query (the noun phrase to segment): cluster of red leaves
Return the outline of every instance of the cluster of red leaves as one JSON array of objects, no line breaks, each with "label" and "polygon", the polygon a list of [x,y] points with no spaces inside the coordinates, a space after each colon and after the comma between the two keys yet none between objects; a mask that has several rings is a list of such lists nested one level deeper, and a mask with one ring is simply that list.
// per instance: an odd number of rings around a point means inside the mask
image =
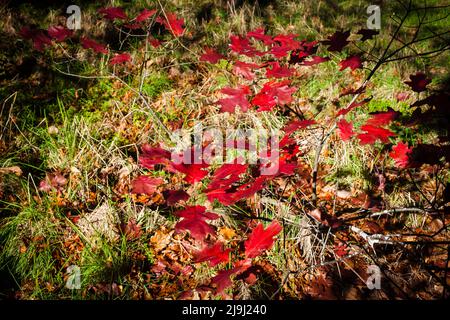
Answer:
[{"label": "cluster of red leaves", "polygon": [[[235,75],[249,81],[255,81],[257,73],[264,79],[273,78],[277,79],[294,77],[297,73],[290,65],[311,66],[328,61],[330,57],[322,57],[315,55],[318,48],[319,42],[315,41],[297,40],[298,34],[289,34],[277,35],[273,37],[266,34],[262,27],[249,32],[244,36],[231,35],[229,47],[232,53],[236,55],[243,55],[256,61],[250,62],[238,60],[234,61],[232,70]],[[238,106],[242,112],[247,112],[250,107],[257,107],[257,111],[271,111],[276,106],[289,105],[293,100],[292,94],[298,90],[294,87],[290,87],[290,81],[286,80],[278,82],[272,80],[263,84],[259,92],[252,93],[248,85],[240,85],[235,88],[225,87],[220,92],[228,96],[216,102],[221,106],[220,112],[234,112]],[[327,51],[341,51],[348,43],[349,31],[345,32],[337,32],[321,43],[329,46]],[[362,67],[362,61],[360,56],[354,55],[342,60],[339,64],[341,72],[347,68],[354,70]],[[199,60],[215,64],[226,57],[210,48],[205,48],[205,52],[200,56]],[[361,31],[365,38],[369,39],[373,34]],[[256,42],[265,47],[264,51],[257,50]],[[260,62],[263,57],[268,62]],[[257,70],[264,70],[264,73]]]},{"label": "cluster of red leaves", "polygon": [[[22,38],[32,41],[34,48],[38,51],[42,51],[48,46],[52,46],[52,39],[56,42],[62,42],[70,38],[74,38],[74,32],[61,25],[51,26],[46,30],[38,29],[32,29],[26,26],[21,29],[19,33]],[[105,19],[113,21],[121,20],[124,21],[122,26],[129,29],[145,29],[149,20],[158,14],[156,9],[144,9],[135,17],[130,19],[123,8],[117,7],[99,8],[98,13]],[[155,22],[160,24],[173,35],[177,37],[183,35],[184,31],[184,19],[178,19],[174,13],[169,12],[155,17]],[[84,49],[90,49],[95,52],[107,55],[109,52],[105,45],[101,44],[90,38],[83,36],[79,38],[79,42]],[[131,55],[125,52],[115,54],[109,61],[110,65],[124,64],[131,61]],[[148,41],[156,48],[162,43],[160,41],[149,37]]]},{"label": "cluster of red leaves", "polygon": [[[213,204],[216,200],[225,206],[250,197],[263,188],[268,179],[278,174],[292,174],[297,166],[294,162],[288,164],[292,159],[286,156],[283,160],[279,160],[280,171],[276,174],[264,176],[259,173],[253,178],[249,172],[249,165],[235,162],[222,165],[212,173],[211,179],[204,192],[208,200]],[[240,254],[238,245],[233,248],[225,248],[225,244],[217,240],[216,229],[209,222],[221,218],[216,213],[208,212],[204,206],[196,205],[188,205],[173,214],[181,219],[175,225],[175,232],[188,232],[193,239],[202,244],[202,248],[193,253],[195,263],[206,262],[212,267],[229,263],[232,252],[238,258]],[[156,164],[171,173],[183,173],[185,183],[192,184],[202,180],[211,172],[210,167],[200,159],[194,158],[195,148],[188,149],[180,154],[173,154],[169,151],[157,146],[144,145],[138,162],[145,168],[155,170]],[[264,230],[262,223],[257,225],[244,243],[245,250],[243,253],[244,259],[233,262],[233,269],[224,269],[211,279],[211,285],[216,286],[216,293],[219,294],[232,284],[231,277],[243,273],[251,266],[251,259],[260,255],[271,248],[274,242],[274,237],[281,231],[281,227],[276,220]],[[153,194],[164,181],[160,178],[154,178],[145,175],[135,178],[132,182],[132,193]],[[166,192],[168,205],[179,204],[180,200],[188,201],[190,196],[183,190],[170,190]],[[290,124],[288,136],[301,127],[305,127],[309,124]],[[283,157],[294,141],[286,141],[283,145],[280,153]],[[185,155],[191,155],[190,163],[184,163],[183,160]],[[268,165],[263,161],[261,166]]]}]

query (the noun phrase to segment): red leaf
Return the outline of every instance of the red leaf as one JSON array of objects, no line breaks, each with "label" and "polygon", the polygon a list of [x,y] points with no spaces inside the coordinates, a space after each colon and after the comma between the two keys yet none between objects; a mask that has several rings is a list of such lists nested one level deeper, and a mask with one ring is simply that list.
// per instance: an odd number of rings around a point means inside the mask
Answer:
[{"label": "red leaf", "polygon": [[50,26],[47,31],[50,37],[56,39],[56,41],[60,42],[64,41],[67,37],[69,37],[73,35],[73,31],[68,29],[63,26]]},{"label": "red leaf", "polygon": [[321,42],[325,45],[328,45],[328,51],[334,51],[339,52],[350,42],[346,40],[350,36],[350,31],[343,32],[337,31],[331,36],[327,38],[329,39]]},{"label": "red leaf", "polygon": [[201,55],[199,60],[208,62],[212,64],[216,64],[219,60],[226,58],[221,54],[217,53],[214,49],[210,48],[205,48],[205,53],[204,53]]},{"label": "red leaf", "polygon": [[237,164],[233,163],[234,164],[223,164],[220,168],[216,170],[212,179],[208,186],[207,190],[217,189],[226,187],[227,188],[231,187],[231,184],[239,180],[239,175],[247,171],[248,165],[241,164]]},{"label": "red leaf", "polygon": [[52,190],[57,190],[59,191],[63,189],[61,188],[67,184],[67,180],[61,173],[56,172],[56,173],[47,173],[45,179],[40,182],[39,186],[39,190],[43,192],[49,192]]},{"label": "red leaf", "polygon": [[175,229],[177,232],[184,231],[189,231],[192,237],[197,240],[202,240],[205,238],[207,234],[213,234],[215,233],[215,229],[210,225],[203,220],[199,219],[184,219],[180,221],[175,225]]},{"label": "red leaf", "polygon": [[148,144],[142,145],[142,154],[138,159],[140,164],[144,167],[148,169],[152,169],[153,170],[155,165],[159,164],[163,164],[168,165],[171,157],[171,152],[166,150],[159,147],[152,147]]},{"label": "red leaf", "polygon": [[189,194],[188,194],[183,190],[168,190],[164,192],[164,193],[167,203],[168,206],[172,206],[179,202],[180,201],[185,201],[189,199]]},{"label": "red leaf", "polygon": [[172,167],[176,170],[184,174],[185,174],[184,180],[187,182],[192,184],[201,180],[208,174],[208,171],[204,170],[209,166],[206,164],[186,164],[180,163],[182,164],[171,164]]},{"label": "red leaf", "polygon": [[129,53],[124,53],[120,54],[116,54],[113,58],[112,57],[109,63],[111,65],[122,64],[131,61],[131,57]]},{"label": "red leaf", "polygon": [[396,146],[393,147],[391,152],[389,154],[390,157],[394,159],[396,165],[401,168],[407,168],[411,166],[410,156],[412,152],[412,148],[409,148],[408,145],[402,142],[398,142]]},{"label": "red leaf", "polygon": [[374,38],[372,37],[379,34],[379,31],[370,29],[362,29],[358,31],[357,34],[362,35],[362,39],[361,37],[360,41],[364,41],[370,39]]},{"label": "red leaf", "polygon": [[264,250],[268,250],[272,247],[275,240],[274,237],[279,234],[282,228],[278,221],[274,220],[264,231],[263,223],[259,223],[252,232],[244,244],[245,248],[245,256],[248,258],[253,258],[259,256]]},{"label": "red leaf", "polygon": [[263,87],[259,93],[252,99],[252,105],[259,106],[258,111],[268,111],[272,110],[275,105],[283,105],[288,104],[292,102],[292,94],[298,89],[289,87],[290,82],[286,79],[285,81],[277,82],[272,81],[265,83]]},{"label": "red leaf", "polygon": [[338,123],[338,133],[340,137],[343,141],[346,141],[350,139],[354,134],[353,128],[353,124],[348,122],[344,119],[341,119]]},{"label": "red leaf", "polygon": [[132,240],[140,238],[142,234],[142,230],[140,226],[137,224],[135,219],[130,219],[126,225],[124,226],[123,231],[126,236],[128,240]]},{"label": "red leaf", "polygon": [[149,10],[147,9],[143,9],[135,19],[135,22],[139,23],[144,21],[152,17],[157,11],[156,9]]},{"label": "red leaf", "polygon": [[195,263],[199,263],[203,262],[208,261],[210,266],[213,267],[223,262],[228,263],[229,259],[229,254],[232,249],[223,250],[223,243],[218,242],[212,246],[207,247],[202,250],[195,253],[194,256]]},{"label": "red leaf", "polygon": [[266,181],[266,177],[260,176],[261,177],[257,177],[254,181],[244,184],[237,188],[237,192],[233,195],[233,200],[236,202],[242,199],[245,199],[250,197],[256,193],[257,192],[263,189],[265,181]]},{"label": "red leaf", "polygon": [[184,33],[184,29],[183,27],[184,23],[184,19],[183,18],[177,19],[177,18],[176,14],[172,13],[166,13],[167,19],[160,17],[157,18],[156,21],[164,25],[166,29],[176,36],[180,36]]},{"label": "red leaf", "polygon": [[218,218],[217,214],[205,212],[206,208],[202,206],[191,206],[179,211],[175,212],[175,215],[184,218],[176,224],[175,229],[177,232],[186,230],[189,231],[192,237],[197,240],[203,240],[207,234],[214,234],[215,229],[204,220],[214,220]]},{"label": "red leaf", "polygon": [[162,42],[160,40],[150,37],[149,36],[148,40],[151,45],[155,48],[159,47],[160,46]]},{"label": "red leaf", "polygon": [[421,92],[427,90],[426,86],[432,81],[423,73],[419,72],[414,75],[410,75],[410,81],[407,81],[404,83],[411,87],[412,90],[416,92]]},{"label": "red leaf", "polygon": [[278,45],[272,47],[269,52],[275,57],[279,59],[280,59],[288,55],[291,50],[289,47],[281,46],[282,45]]},{"label": "red leaf", "polygon": [[216,286],[216,290],[217,294],[221,293],[222,292],[233,284],[231,279],[231,275],[235,274],[237,270],[233,269],[227,270],[220,270],[217,275],[212,278],[211,280],[211,284],[215,284]]},{"label": "red leaf", "polygon": [[237,88],[233,88],[227,87],[222,89],[221,92],[231,97],[225,98],[219,100],[218,102],[221,106],[221,112],[235,112],[235,109],[238,105],[241,109],[241,111],[246,112],[250,104],[247,99],[247,96],[251,93],[249,86],[242,85]]},{"label": "red leaf", "polygon": [[256,39],[257,40],[261,41],[266,45],[271,45],[273,42],[272,37],[268,35],[265,35],[265,32],[263,28],[259,28],[252,31],[251,31],[247,33],[247,37]]},{"label": "red leaf", "polygon": [[282,48],[283,47],[289,50],[289,51],[299,49],[302,43],[300,41],[293,39],[299,36],[297,35],[299,34],[288,34],[284,35],[278,35],[273,38],[274,41],[280,43]]},{"label": "red leaf", "polygon": [[283,132],[284,130],[286,134],[290,134],[300,129],[303,129],[309,127],[309,126],[318,123],[314,120],[294,120],[292,121],[291,121],[283,127]]},{"label": "red leaf", "polygon": [[267,68],[266,69],[266,76],[270,78],[271,77],[278,78],[289,77],[293,75],[295,71],[289,68],[283,67],[280,66],[279,62],[275,61],[277,62],[269,62],[269,64],[272,68],[271,69]]},{"label": "red leaf", "polygon": [[127,19],[127,16],[123,9],[119,7],[110,7],[108,8],[102,8],[98,10],[99,13],[104,15],[104,18],[111,20],[119,19],[123,20]]},{"label": "red leaf", "polygon": [[52,44],[51,40],[44,32],[44,30],[31,29],[28,27],[24,27],[19,32],[20,36],[26,39],[32,40],[34,48],[38,51],[43,51],[46,45],[47,46]]},{"label": "red leaf", "polygon": [[380,140],[384,143],[388,143],[389,141],[388,137],[392,137],[396,135],[391,131],[390,130],[370,125],[364,125],[360,127],[362,131],[366,131],[366,133],[358,134],[358,140],[359,138],[361,144],[371,144],[375,143],[376,140]]},{"label": "red leaf", "polygon": [[389,111],[372,114],[370,119],[366,122],[367,125],[380,126],[389,124],[391,121],[398,117],[399,113],[391,109]]},{"label": "red leaf", "polygon": [[359,102],[356,102],[356,101],[350,104],[350,106],[344,109],[339,110],[337,114],[337,116],[345,115],[349,112],[356,108],[365,104],[371,100],[371,98],[367,98]]},{"label": "red leaf", "polygon": [[408,99],[409,97],[409,93],[405,92],[398,92],[400,93],[396,93],[395,97],[397,101],[404,101]]},{"label": "red leaf", "polygon": [[230,42],[229,46],[231,50],[237,53],[245,55],[250,57],[254,57],[256,55],[260,55],[264,54],[260,52],[251,46],[249,40],[238,36],[231,35],[230,38]]},{"label": "red leaf", "polygon": [[301,65],[306,66],[311,66],[325,62],[330,60],[330,58],[328,57],[313,56],[308,60],[306,60],[301,63]]},{"label": "red leaf", "polygon": [[354,56],[348,57],[348,58],[343,60],[339,63],[340,69],[338,70],[342,71],[347,68],[350,68],[352,71],[358,68],[360,68],[362,67],[362,63],[360,57],[356,55]]},{"label": "red leaf", "polygon": [[83,48],[88,49],[92,49],[94,52],[106,54],[108,53],[108,51],[105,46],[102,45],[98,43],[93,40],[86,38],[81,38],[80,40],[83,47]]},{"label": "red leaf", "polygon": [[244,77],[245,79],[249,80],[253,80],[255,76],[255,75],[252,71],[252,69],[255,69],[260,67],[259,65],[252,63],[248,63],[240,61],[236,61],[234,65],[233,66],[233,73],[236,75],[240,75]]},{"label": "red leaf", "polygon": [[194,206],[188,206],[183,209],[178,211],[174,213],[176,216],[188,219],[209,220],[215,220],[219,218],[219,216],[218,215],[214,213],[206,212],[206,208],[203,206],[198,205]]},{"label": "red leaf", "polygon": [[140,176],[138,177],[132,181],[132,193],[139,194],[148,194],[148,195],[152,194],[157,190],[157,186],[161,185],[163,183],[163,179],[161,178],[153,178],[146,176]]}]

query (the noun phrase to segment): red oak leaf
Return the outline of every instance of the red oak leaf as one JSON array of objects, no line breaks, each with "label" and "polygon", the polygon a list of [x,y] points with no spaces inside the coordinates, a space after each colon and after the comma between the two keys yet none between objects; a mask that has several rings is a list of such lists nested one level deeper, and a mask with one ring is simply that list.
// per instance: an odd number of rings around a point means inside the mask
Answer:
[{"label": "red oak leaf", "polygon": [[397,145],[393,147],[391,152],[389,154],[390,157],[394,159],[396,165],[401,168],[407,168],[411,166],[411,164],[410,157],[413,150],[411,150],[413,149],[408,147],[408,145],[402,142],[398,142]]},{"label": "red oak leaf", "polygon": [[130,219],[126,225],[122,227],[122,230],[128,240],[132,240],[140,238],[142,234],[142,230],[140,226],[140,225],[137,224],[136,220],[132,218],[133,219]]},{"label": "red oak leaf", "polygon": [[69,37],[73,35],[73,31],[68,29],[63,26],[58,26],[60,25],[56,26],[50,26],[47,31],[50,37],[56,39],[56,41],[60,42],[64,41],[67,37]]},{"label": "red oak leaf", "polygon": [[404,83],[411,87],[412,90],[416,92],[421,92],[427,90],[426,86],[432,81],[423,73],[419,72],[414,75],[410,75],[410,81],[407,81]]},{"label": "red oak leaf", "polygon": [[263,223],[259,223],[253,230],[244,244],[245,248],[245,256],[248,258],[253,258],[259,256],[263,251],[268,250],[273,246],[275,239],[273,238],[281,232],[282,228],[278,221],[274,220],[264,231]]},{"label": "red oak leaf", "polygon": [[342,119],[338,122],[337,127],[338,125],[338,133],[340,138],[344,141],[346,141],[350,139],[354,134],[353,128],[353,124],[348,122],[344,119]]},{"label": "red oak leaf", "polygon": [[287,34],[285,35],[278,35],[273,38],[274,41],[280,43],[281,47],[283,47],[289,50],[290,51],[295,50],[300,48],[302,43],[294,38],[298,37],[298,34]]},{"label": "red oak leaf", "polygon": [[367,125],[380,126],[389,124],[390,122],[398,117],[399,113],[391,109],[389,111],[385,112],[381,112],[373,114],[371,114],[371,118],[366,122]]},{"label": "red oak leaf", "polygon": [[399,92],[397,93],[396,93],[395,97],[397,101],[403,101],[407,100],[410,96],[409,93],[405,92]]},{"label": "red oak leaf", "polygon": [[318,123],[314,120],[294,120],[292,121],[291,121],[283,127],[283,131],[288,135],[300,129],[303,129],[309,127],[309,126]]},{"label": "red oak leaf", "polygon": [[352,103],[346,108],[342,109],[338,111],[337,116],[346,115],[346,114],[354,109],[367,103],[371,100],[371,98],[367,98],[359,102],[356,102],[356,101]]},{"label": "red oak leaf", "polygon": [[186,230],[189,231],[193,238],[197,240],[203,240],[207,234],[214,234],[214,228],[205,221],[218,219],[219,216],[213,213],[205,212],[206,208],[202,206],[189,206],[182,210],[175,212],[175,215],[184,218],[176,224],[175,229],[177,232]]},{"label": "red oak leaf", "polygon": [[34,48],[38,51],[43,51],[44,47],[52,44],[51,40],[44,32],[44,30],[31,29],[28,27],[23,27],[20,31],[19,33],[22,38],[32,40]]},{"label": "red oak leaf", "polygon": [[349,248],[346,243],[341,242],[339,242],[334,245],[334,253],[339,257],[343,257],[349,254]]},{"label": "red oak leaf", "polygon": [[244,77],[245,79],[249,80],[253,80],[255,76],[255,75],[252,70],[252,69],[256,69],[260,67],[259,65],[252,63],[248,63],[240,61],[236,61],[234,65],[233,66],[233,73],[236,75],[240,75]]},{"label": "red oak leaf", "polygon": [[258,111],[268,111],[272,110],[275,105],[283,105],[291,103],[293,99],[292,94],[298,89],[289,87],[290,82],[287,80],[279,82],[270,81],[264,84],[261,90],[252,100],[252,105],[259,106]]},{"label": "red oak leaf", "polygon": [[151,37],[149,37],[148,40],[149,43],[155,48],[159,47],[162,43],[161,41],[155,38]]},{"label": "red oak leaf", "polygon": [[188,183],[192,184],[197,182],[203,179],[208,173],[208,171],[204,170],[209,166],[206,164],[186,164],[180,163],[182,164],[171,164],[172,167],[176,170],[184,174],[185,174],[184,180]]},{"label": "red oak leaf", "polygon": [[131,61],[131,57],[129,53],[124,53],[120,54],[116,54],[112,59],[111,57],[109,64],[112,65],[121,64],[125,63],[129,61]]},{"label": "red oak leaf", "polygon": [[148,195],[152,194],[157,190],[157,186],[161,185],[162,184],[164,180],[161,178],[153,178],[146,176],[143,175],[138,177],[132,181],[132,193],[139,194],[148,194]]},{"label": "red oak leaf", "polygon": [[279,59],[280,59],[287,56],[291,50],[289,47],[278,45],[276,45],[271,48],[269,52],[275,57]]},{"label": "red oak leaf", "polygon": [[228,98],[224,98],[219,100],[218,102],[221,106],[221,112],[235,112],[235,108],[239,106],[243,112],[247,111],[250,105],[246,97],[251,93],[249,86],[242,85],[237,88],[233,88],[227,87],[222,89],[221,92],[229,96]]},{"label": "red oak leaf", "polygon": [[301,65],[306,66],[311,66],[325,62],[330,60],[330,58],[328,57],[313,56],[309,58],[311,59],[305,60],[301,63]]},{"label": "red oak leaf", "polygon": [[249,40],[238,36],[231,35],[230,38],[230,42],[229,46],[231,50],[239,54],[241,54],[245,55],[249,57],[253,57],[257,55],[261,55],[264,54],[260,52],[251,46]]},{"label": "red oak leaf", "polygon": [[380,140],[384,143],[388,143],[389,141],[388,137],[392,137],[396,135],[391,131],[387,129],[373,126],[371,125],[364,125],[360,127],[362,131],[366,131],[366,133],[364,133],[358,134],[358,140],[359,138],[361,144],[371,144],[375,143],[376,140]]},{"label": "red oak leaf", "polygon": [[148,10],[150,9],[143,9],[138,15],[135,19],[135,22],[139,23],[144,21],[154,16],[157,11],[156,9]]},{"label": "red oak leaf", "polygon": [[368,40],[374,38],[372,37],[379,34],[379,31],[370,29],[362,29],[358,31],[357,34],[362,35],[362,38],[359,40],[363,41]]},{"label": "red oak leaf", "polygon": [[219,189],[222,188],[227,187],[227,188],[231,187],[231,184],[239,180],[239,176],[248,170],[248,165],[242,164],[238,164],[232,163],[234,164],[223,164],[220,168],[216,170],[213,176],[211,181],[208,186],[207,190]]},{"label": "red oak leaf", "polygon": [[266,45],[271,45],[273,42],[272,37],[268,35],[265,35],[265,32],[263,28],[258,28],[253,31],[251,31],[247,33],[247,37],[256,39],[257,40],[261,41]]},{"label": "red oak leaf", "polygon": [[226,289],[230,287],[233,283],[232,284],[231,275],[236,274],[236,270],[233,268],[234,269],[224,270],[220,270],[217,275],[212,278],[210,283],[216,286],[216,292],[217,294],[221,293]]},{"label": "red oak leaf", "polygon": [[92,49],[94,52],[106,54],[108,53],[108,51],[105,46],[102,45],[88,38],[81,38],[80,40],[83,47],[83,48],[88,49]]},{"label": "red oak leaf", "polygon": [[178,222],[175,226],[175,231],[178,232],[185,231],[189,231],[192,237],[197,240],[203,240],[206,236],[208,234],[213,234],[215,233],[215,229],[210,225],[203,220],[201,219],[182,219],[182,220]]},{"label": "red oak leaf", "polygon": [[232,192],[234,191],[229,188],[223,187],[225,188],[212,189],[205,192],[208,199],[212,204],[215,200],[226,206],[229,206],[237,202],[234,198],[234,193]]},{"label": "red oak leaf", "polygon": [[199,263],[208,261],[210,266],[213,267],[223,262],[228,263],[229,259],[229,254],[232,249],[223,250],[223,243],[219,242],[211,246],[207,247],[200,251],[194,253],[194,259],[195,263]]},{"label": "red oak leaf", "polygon": [[168,207],[169,206],[172,206],[181,201],[187,201],[189,198],[189,194],[187,193],[183,190],[168,190],[163,193],[167,202]]},{"label": "red oak leaf", "polygon": [[142,155],[140,155],[138,159],[140,164],[144,167],[148,169],[152,169],[153,170],[155,165],[159,164],[163,164],[168,165],[171,157],[171,152],[166,150],[159,147],[152,147],[148,144],[142,145]]},{"label": "red oak leaf", "polygon": [[290,64],[301,63],[308,57],[316,53],[317,51],[317,41],[308,42],[304,40],[300,42],[300,46],[299,49],[292,51],[291,54],[289,62]]},{"label": "red oak leaf", "polygon": [[213,220],[219,219],[218,215],[214,213],[206,212],[206,207],[198,205],[194,205],[196,206],[188,206],[183,209],[178,211],[174,213],[176,216],[188,219]]},{"label": "red oak leaf", "polygon": [[340,69],[338,70],[342,71],[347,68],[350,68],[352,71],[358,68],[361,68],[362,66],[362,62],[359,56],[355,55],[345,59],[340,62],[339,63]]},{"label": "red oak leaf", "polygon": [[172,13],[168,13],[166,14],[167,18],[158,17],[155,21],[165,26],[166,29],[176,36],[180,36],[184,33],[184,29],[183,27],[184,23],[184,19],[183,18],[177,19],[177,18],[176,14]]},{"label": "red oak leaf", "polygon": [[245,199],[250,197],[256,193],[257,192],[263,189],[265,181],[266,181],[266,177],[262,176],[258,177],[253,181],[240,186],[234,194],[232,199],[236,202],[242,199]]},{"label": "red oak leaf", "polygon": [[226,58],[221,54],[217,53],[214,49],[210,48],[204,48],[205,52],[201,55],[199,60],[208,62],[212,64],[216,64],[219,60]]},{"label": "red oak leaf", "polygon": [[40,182],[39,187],[39,191],[45,192],[49,192],[53,190],[61,191],[63,187],[67,184],[67,180],[61,173],[57,172],[53,173],[47,173],[45,179]]},{"label": "red oak leaf", "polygon": [[262,160],[262,163],[260,167],[260,171],[262,176],[260,178],[266,179],[270,177],[274,177],[282,175],[288,176],[294,174],[294,172],[297,167],[297,163],[291,163],[287,162],[287,158],[292,156],[286,152],[283,152],[279,157],[274,160],[268,161]]},{"label": "red oak leaf", "polygon": [[266,76],[270,78],[270,77],[277,78],[289,77],[293,75],[295,71],[291,69],[286,67],[281,67],[278,61],[275,62],[269,62],[270,67],[272,68],[266,68]]},{"label": "red oak leaf", "polygon": [[339,52],[350,42],[346,40],[350,36],[350,31],[340,32],[341,31],[336,31],[332,36],[328,37],[328,40],[324,40],[321,42],[325,45],[328,45],[328,51],[334,51]]},{"label": "red oak leaf", "polygon": [[113,20],[118,19],[123,20],[127,19],[127,16],[123,9],[119,7],[111,7],[107,8],[102,8],[98,10],[99,13],[104,15],[105,20],[106,19]]}]

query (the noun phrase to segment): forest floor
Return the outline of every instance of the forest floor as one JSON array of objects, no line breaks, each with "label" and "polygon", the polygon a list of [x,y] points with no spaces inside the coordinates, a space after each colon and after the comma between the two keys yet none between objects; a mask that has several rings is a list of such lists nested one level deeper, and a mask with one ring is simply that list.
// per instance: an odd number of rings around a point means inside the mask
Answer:
[{"label": "forest floor", "polygon": [[[395,143],[361,144],[357,139],[345,140],[333,132],[320,151],[317,180],[313,179],[317,147],[325,132],[332,128],[337,110],[346,105],[339,99],[362,85],[370,69],[368,60],[364,67],[337,71],[342,52],[330,53],[328,62],[309,67],[292,65],[296,73],[291,85],[296,88],[292,103],[267,112],[220,112],[216,101],[223,97],[219,90],[240,84],[228,60],[212,64],[200,60],[206,46],[224,54],[229,51],[230,35],[243,35],[262,26],[268,35],[298,34],[298,39],[325,40],[337,30],[355,32],[366,27],[366,4],[359,1],[226,1],[136,1],[81,2],[83,28],[77,33],[106,45],[110,52],[130,52],[132,60],[112,65],[107,61],[114,56],[84,49],[73,40],[37,50],[19,31],[27,25],[47,30],[51,25],[65,25],[65,4],[6,2],[0,10],[0,113],[0,299],[237,299],[441,299],[450,297],[449,164],[447,156],[405,169],[387,155]],[[174,145],[169,134],[181,129],[192,132],[196,123],[219,130],[259,127],[279,130],[291,121],[313,119],[317,123],[295,133],[296,150],[295,173],[265,180],[266,187],[228,206],[201,195],[211,180],[189,183],[183,173],[142,165],[146,146],[170,150]],[[419,70],[432,79],[428,90],[448,93],[450,56],[448,49],[440,55],[388,62],[375,73],[361,98],[372,98],[347,119],[357,127],[368,114],[395,111],[401,119],[411,116],[413,103],[427,97],[426,92],[413,92],[406,83]],[[230,262],[211,267],[207,262],[197,263],[201,244],[189,232],[178,231],[180,209],[199,204],[220,217],[209,223],[215,233],[206,239],[233,249],[233,262],[248,254],[249,240],[258,224],[277,220],[283,228],[275,240],[229,283],[216,278],[220,271],[239,268]],[[175,37],[161,26],[152,31],[161,44],[143,40],[147,33],[125,28],[98,15],[98,8],[122,6],[131,17],[148,8],[166,16],[171,12],[184,19],[182,35]],[[395,135],[410,145],[441,145],[440,136],[448,136],[448,118],[440,128],[404,126],[399,120],[393,124]],[[400,12],[399,3],[382,6],[382,29],[373,43],[385,47],[396,27],[390,19],[392,12]],[[430,32],[448,31],[450,8],[431,11]],[[143,175],[163,182],[145,192],[137,192],[136,178]],[[80,285],[75,289],[66,287],[75,267],[80,273]],[[423,41],[410,50],[430,49],[436,44]],[[379,271],[380,288],[370,288],[369,281]],[[181,189],[188,197],[173,197]],[[446,1],[429,1],[438,6]],[[442,144],[448,153],[448,140]],[[131,30],[139,36],[128,37]],[[406,23],[415,24],[414,17]]]}]

